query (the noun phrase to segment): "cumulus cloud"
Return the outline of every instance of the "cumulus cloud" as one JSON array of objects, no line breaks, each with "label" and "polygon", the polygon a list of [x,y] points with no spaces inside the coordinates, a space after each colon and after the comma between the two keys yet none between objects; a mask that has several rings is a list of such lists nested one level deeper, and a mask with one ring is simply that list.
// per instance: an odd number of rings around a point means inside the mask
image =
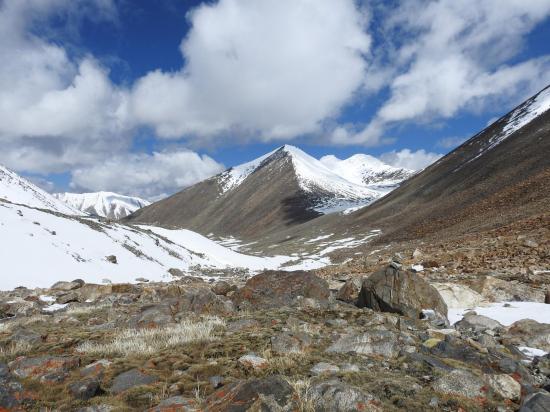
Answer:
[{"label": "cumulus cloud", "polygon": [[[0,53],[2,60],[0,67],[0,139],[4,149],[0,154],[0,160],[15,169],[45,172],[62,171],[69,167],[93,161],[115,149],[126,146],[114,140],[127,138],[128,122],[126,106],[126,92],[111,83],[106,69],[91,56],[71,58],[66,50],[53,39],[49,39],[48,19],[53,15],[69,23],[86,13],[93,19],[114,19],[117,10],[111,0],[92,2],[81,0],[6,0],[0,4]],[[35,33],[35,27],[40,27],[41,38]],[[43,154],[47,162],[40,159]]]},{"label": "cumulus cloud", "polygon": [[153,200],[157,200],[205,179],[224,170],[224,166],[206,155],[200,155],[192,151],[179,150],[155,152],[151,155],[145,154],[127,154],[113,157],[104,162],[89,167],[76,169],[73,173],[70,185],[73,190],[82,192],[106,190],[128,195],[134,195]]},{"label": "cumulus cloud", "polygon": [[165,138],[176,138],[186,135],[208,136],[230,132],[253,136],[257,139],[293,138],[299,135],[319,131],[322,122],[337,115],[343,104],[350,100],[363,81],[366,65],[364,56],[369,50],[371,38],[365,33],[367,17],[352,0],[239,0],[221,0],[217,3],[203,4],[190,13],[189,18],[192,28],[179,47],[186,63],[179,72],[154,71],[138,81],[132,93],[131,110],[136,120],[153,127],[158,135]]},{"label": "cumulus cloud", "polygon": [[425,168],[433,163],[443,156],[442,154],[427,152],[423,149],[415,151],[411,151],[410,149],[403,149],[399,151],[392,151],[381,154],[380,159],[384,162],[395,167],[405,168],[413,170],[420,170]]},{"label": "cumulus cloud", "polygon": [[[550,2],[546,0],[523,1],[519,0],[502,1],[498,0],[443,0],[437,1],[413,0],[401,3],[396,9],[390,9],[384,19],[387,56],[379,60],[379,65],[369,69],[375,73],[380,73],[371,86],[367,76],[365,87],[380,90],[385,80],[390,94],[366,129],[338,142],[354,144],[375,141],[378,135],[382,135],[394,124],[405,121],[424,122],[449,118],[464,110],[481,112],[489,105],[508,105],[513,101],[518,102],[532,94],[550,81],[550,54],[525,61],[509,63],[522,49],[524,38],[535,26],[550,15]],[[388,66],[396,68],[388,71]]]},{"label": "cumulus cloud", "polygon": [[446,149],[453,149],[457,147],[467,140],[467,138],[466,137],[454,136],[449,136],[451,137],[446,137],[438,140],[437,142],[437,146]]}]

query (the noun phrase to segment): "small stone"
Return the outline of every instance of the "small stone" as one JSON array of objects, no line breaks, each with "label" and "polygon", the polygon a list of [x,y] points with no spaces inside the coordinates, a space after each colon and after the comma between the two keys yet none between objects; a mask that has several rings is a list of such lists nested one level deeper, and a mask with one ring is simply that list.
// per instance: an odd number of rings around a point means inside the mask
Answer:
[{"label": "small stone", "polygon": [[142,277],[139,277],[135,279],[137,282],[146,283],[150,282],[148,281],[150,280]]},{"label": "small stone", "polygon": [[75,382],[68,385],[68,390],[71,395],[76,398],[83,400],[87,400],[95,396],[98,392],[100,386],[98,380],[91,378]]},{"label": "small stone", "polygon": [[341,369],[337,366],[329,363],[323,362],[319,362],[311,368],[310,372],[315,375],[331,374],[338,373]]},{"label": "small stone", "polygon": [[253,354],[248,354],[243,356],[238,359],[238,362],[245,367],[248,368],[255,370],[261,370],[267,368],[268,364],[269,364],[267,360],[261,357],[257,356]]},{"label": "small stone", "polygon": [[111,263],[115,264],[119,263],[117,261],[117,257],[114,255],[110,255],[105,257],[106,260]]}]

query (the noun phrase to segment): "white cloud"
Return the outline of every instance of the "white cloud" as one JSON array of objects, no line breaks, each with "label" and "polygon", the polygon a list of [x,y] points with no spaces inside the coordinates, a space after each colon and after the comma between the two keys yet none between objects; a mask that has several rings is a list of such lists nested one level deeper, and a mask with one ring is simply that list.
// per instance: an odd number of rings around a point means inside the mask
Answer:
[{"label": "white cloud", "polygon": [[517,55],[522,49],[524,38],[535,26],[550,15],[550,0],[525,0],[466,0],[462,1],[448,0],[433,1],[421,0],[411,0],[400,4],[396,9],[390,9],[385,16],[386,59],[381,58],[368,70],[379,75],[373,77],[373,84],[366,78],[365,88],[379,90],[384,80],[390,91],[390,96],[364,131],[359,132],[339,142],[353,144],[376,141],[394,124],[406,121],[423,122],[449,118],[464,110],[480,112],[490,105],[506,108],[513,102],[519,102],[537,91],[550,81],[550,55],[510,64],[509,60]]},{"label": "white cloud", "polygon": [[151,155],[143,154],[129,154],[117,156],[92,166],[75,170],[72,174],[71,188],[77,191],[95,191],[106,190],[128,195],[132,195],[155,200],[173,193],[207,178],[224,170],[224,166],[206,155],[200,155],[192,151],[178,150],[172,151],[155,152]]},{"label": "white cloud", "polygon": [[0,67],[0,139],[4,149],[0,155],[0,160],[15,169],[45,172],[60,171],[69,167],[97,160],[116,149],[125,147],[124,143],[113,140],[129,140],[125,92],[112,84],[105,69],[92,57],[71,58],[65,49],[56,41],[38,37],[33,30],[37,25],[42,33],[48,33],[48,20],[52,15],[64,19],[69,24],[85,14],[95,19],[116,19],[116,9],[112,0],[90,2],[83,0],[6,0],[0,4],[0,53],[2,60]]},{"label": "white cloud", "polygon": [[357,8],[353,0],[221,0],[216,3],[204,4],[190,13],[191,30],[180,46],[186,65],[179,72],[171,73],[156,71],[148,74],[135,85],[131,102],[132,113],[138,121],[153,126],[160,137],[175,138],[187,135],[206,136],[230,132],[253,136],[257,139],[293,138],[298,135],[319,131],[322,122],[337,115],[342,106],[352,98],[354,92],[362,85],[366,66],[364,56],[369,50],[370,38],[365,32],[367,16]]},{"label": "white cloud", "polygon": [[380,156],[380,160],[392,166],[414,170],[422,170],[442,157],[442,154],[427,152],[423,149],[415,151],[411,151],[410,149],[403,149],[399,151],[392,151],[385,153]]},{"label": "white cloud", "polygon": [[454,136],[449,136],[451,137],[446,137],[438,140],[437,145],[438,146],[442,148],[449,149],[453,149],[460,145],[468,139],[466,137]]}]

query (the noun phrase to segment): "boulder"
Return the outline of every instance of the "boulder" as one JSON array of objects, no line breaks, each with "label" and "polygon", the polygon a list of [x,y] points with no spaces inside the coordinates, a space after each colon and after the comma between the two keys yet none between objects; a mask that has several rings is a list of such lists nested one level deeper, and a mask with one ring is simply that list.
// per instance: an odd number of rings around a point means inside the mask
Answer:
[{"label": "boulder", "polygon": [[478,332],[483,332],[487,330],[495,330],[502,329],[504,326],[497,321],[486,316],[469,313],[465,315],[463,319],[458,322],[454,325],[457,330],[472,330]]},{"label": "boulder", "polygon": [[79,366],[80,358],[73,356],[41,356],[39,357],[20,357],[9,363],[10,370],[13,375],[20,378],[30,378],[34,379],[53,374],[63,374]]},{"label": "boulder", "polygon": [[171,306],[168,304],[159,304],[157,305],[149,305],[142,307],[139,314],[134,318],[135,322],[135,326],[142,328],[156,328],[161,327],[174,322]]},{"label": "boulder", "polygon": [[326,281],[308,272],[302,271],[289,272],[279,271],[268,271],[250,278],[247,282],[244,287],[235,292],[232,299],[238,306],[251,305],[255,307],[268,308],[275,308],[283,306],[293,306],[299,297],[312,299],[323,304],[328,303],[330,292],[328,285]]},{"label": "boulder", "polygon": [[436,288],[439,293],[446,304],[448,308],[452,308],[477,307],[483,300],[483,296],[467,286],[454,283],[431,283],[432,286]]},{"label": "boulder", "polygon": [[518,401],[521,396],[521,385],[515,379],[510,376],[506,374],[496,374],[492,375],[486,375],[486,380],[490,388],[499,396],[504,399],[509,399],[513,401]]},{"label": "boulder", "polygon": [[307,348],[312,344],[311,338],[306,334],[301,332],[297,333],[290,333],[284,332],[271,337],[271,349],[273,353],[278,354],[299,353],[303,351]]},{"label": "boulder", "polygon": [[217,295],[227,295],[230,291],[234,290],[234,287],[227,282],[225,281],[217,281],[212,287],[212,291]]},{"label": "boulder", "polygon": [[315,385],[310,388],[308,394],[310,397],[313,408],[316,412],[353,412],[357,411],[370,412],[383,412],[381,401],[372,395],[346,383],[335,381],[323,382]]},{"label": "boulder", "polygon": [[394,332],[387,330],[371,330],[360,334],[349,334],[341,337],[327,349],[327,352],[342,353],[353,353],[367,355],[380,355],[390,359],[397,356],[402,346],[400,335]]},{"label": "boulder", "polygon": [[353,305],[357,304],[362,285],[362,281],[358,278],[354,278],[347,281],[345,283],[339,290],[336,296],[336,299]]},{"label": "boulder", "polygon": [[99,381],[94,378],[89,378],[81,380],[69,384],[67,388],[70,394],[75,398],[83,400],[87,400],[93,397],[98,393],[100,386]]},{"label": "boulder", "polygon": [[187,398],[180,396],[176,396],[162,400],[156,407],[155,407],[148,410],[148,412],[198,412],[202,410],[201,406],[196,399]]},{"label": "boulder", "polygon": [[253,379],[246,381],[239,381],[224,387],[214,392],[206,401],[205,412],[244,411],[279,411],[294,410],[293,403],[294,389],[284,378],[274,375],[261,379]]},{"label": "boulder", "polygon": [[520,412],[545,412],[550,411],[550,393],[546,392],[537,392],[539,393],[534,393],[527,396],[523,402]]},{"label": "boulder", "polygon": [[57,297],[56,302],[57,303],[61,304],[65,304],[73,302],[77,302],[80,300],[80,296],[78,293],[74,292],[70,292],[61,295]]},{"label": "boulder", "polygon": [[438,378],[433,384],[433,389],[437,392],[447,395],[463,396],[469,398],[476,398],[480,397],[485,398],[485,383],[480,377],[466,370],[459,369],[455,369]]},{"label": "boulder", "polygon": [[132,369],[120,374],[115,377],[109,390],[113,394],[119,394],[137,386],[148,385],[152,384],[158,381],[157,377],[150,375],[138,369]]},{"label": "boulder", "polygon": [[62,281],[58,282],[53,285],[52,285],[50,289],[54,290],[63,291],[70,291],[81,288],[82,287],[84,283],[82,280],[78,279],[70,282],[64,281]]},{"label": "boulder", "polygon": [[357,306],[370,308],[376,311],[391,312],[417,319],[422,317],[422,311],[430,309],[446,317],[447,315],[447,307],[438,291],[417,274],[397,269],[390,266],[373,274],[363,281],[363,282]]},{"label": "boulder", "polygon": [[529,301],[544,302],[544,290],[536,289],[516,281],[507,281],[490,276],[484,276],[477,279],[471,283],[470,287],[475,291],[482,295],[485,300],[492,302],[515,301]]},{"label": "boulder", "polygon": [[516,346],[526,346],[541,349],[550,353],[550,324],[544,323],[540,323],[534,320],[528,319],[523,319],[514,323],[507,328],[503,336],[506,341]]},{"label": "boulder", "polygon": [[34,346],[39,344],[43,342],[44,338],[42,335],[31,330],[23,328],[17,328],[12,334],[9,338],[10,342],[11,342],[15,345]]}]

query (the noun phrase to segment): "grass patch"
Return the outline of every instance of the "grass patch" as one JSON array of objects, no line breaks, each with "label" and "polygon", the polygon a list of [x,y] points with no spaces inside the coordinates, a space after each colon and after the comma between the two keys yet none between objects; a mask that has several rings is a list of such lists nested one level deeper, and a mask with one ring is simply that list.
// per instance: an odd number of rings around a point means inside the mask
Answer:
[{"label": "grass patch", "polygon": [[225,327],[225,321],[217,317],[209,317],[199,321],[185,321],[176,325],[155,329],[129,329],[121,331],[111,342],[105,343],[97,343],[88,341],[81,344],[76,348],[78,352],[85,353],[91,355],[121,355],[125,357],[132,355],[153,355],[164,349],[171,348],[185,343],[210,341],[217,339],[216,330]]},{"label": "grass patch", "polygon": [[33,347],[29,343],[25,342],[16,342],[12,343],[5,347],[0,347],[0,358],[11,358],[29,353]]}]

